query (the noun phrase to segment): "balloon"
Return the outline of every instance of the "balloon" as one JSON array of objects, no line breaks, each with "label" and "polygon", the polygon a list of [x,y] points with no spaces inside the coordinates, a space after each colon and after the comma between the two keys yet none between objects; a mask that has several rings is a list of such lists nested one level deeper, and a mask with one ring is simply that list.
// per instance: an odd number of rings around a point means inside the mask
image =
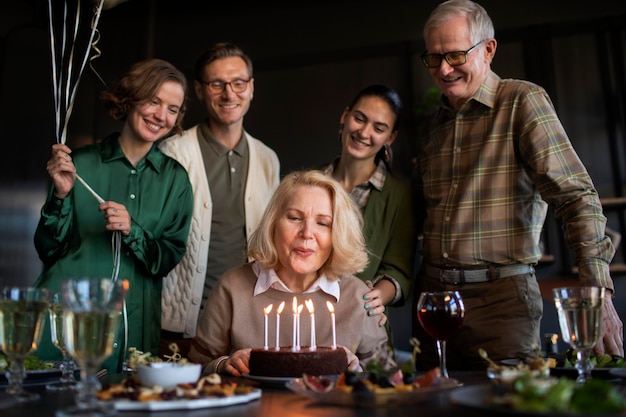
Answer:
[{"label": "balloon", "polygon": [[[104,0],[103,5],[103,9],[106,10],[115,7],[115,6],[129,0]],[[101,2],[98,0],[94,0],[94,3],[98,4]]]}]

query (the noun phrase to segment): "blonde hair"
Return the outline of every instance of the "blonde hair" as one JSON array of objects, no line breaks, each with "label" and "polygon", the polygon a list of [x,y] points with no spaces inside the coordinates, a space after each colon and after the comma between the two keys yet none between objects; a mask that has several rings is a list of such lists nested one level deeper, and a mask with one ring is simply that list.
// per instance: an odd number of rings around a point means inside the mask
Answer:
[{"label": "blonde hair", "polygon": [[330,177],[325,175],[321,171],[311,170],[309,171],[296,171],[285,176],[272,197],[265,211],[262,219],[258,227],[252,235],[249,244],[248,255],[257,261],[266,269],[275,269],[279,264],[278,254],[274,241],[274,232],[278,220],[285,210],[296,189],[307,187],[317,187],[327,190],[330,196],[333,210],[332,235],[332,250],[330,256],[318,272],[326,275],[331,279],[339,279],[342,275],[359,273],[367,266],[368,258],[365,242],[362,232],[363,220],[359,210],[340,184]]}]

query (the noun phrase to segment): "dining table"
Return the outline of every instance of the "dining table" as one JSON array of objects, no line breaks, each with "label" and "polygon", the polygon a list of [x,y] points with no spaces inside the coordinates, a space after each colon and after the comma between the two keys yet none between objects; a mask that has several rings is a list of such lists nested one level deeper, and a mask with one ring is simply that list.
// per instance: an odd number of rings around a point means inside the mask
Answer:
[{"label": "dining table", "polygon": [[[239,384],[250,385],[262,390],[259,398],[246,403],[227,406],[186,410],[152,411],[117,411],[117,417],[146,417],[150,416],[167,417],[171,416],[182,417],[325,417],[426,417],[455,416],[472,417],[526,415],[496,408],[492,409],[465,405],[454,400],[455,391],[474,387],[484,393],[490,383],[485,371],[450,371],[450,377],[461,383],[461,387],[436,393],[418,402],[403,405],[379,406],[351,406],[326,404],[277,384],[264,384],[244,377],[231,379]],[[27,390],[39,393],[40,397],[37,401],[15,404],[9,403],[5,392],[0,399],[0,417],[50,417],[55,416],[56,411],[74,405],[73,394],[69,392],[54,392],[46,391],[45,386],[31,386]],[[102,380],[120,380],[121,376],[109,375]]]}]

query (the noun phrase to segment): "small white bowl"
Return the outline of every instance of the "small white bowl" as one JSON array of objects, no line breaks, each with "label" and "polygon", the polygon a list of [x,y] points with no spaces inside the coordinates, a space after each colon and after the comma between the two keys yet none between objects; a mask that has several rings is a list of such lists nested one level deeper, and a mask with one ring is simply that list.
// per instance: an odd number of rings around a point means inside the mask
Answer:
[{"label": "small white bowl", "polygon": [[138,367],[137,371],[137,375],[142,385],[149,387],[159,386],[165,389],[173,388],[178,384],[189,383],[193,383],[197,382],[200,376],[202,367],[201,364],[191,364],[179,365],[169,362],[155,362],[148,365]]}]

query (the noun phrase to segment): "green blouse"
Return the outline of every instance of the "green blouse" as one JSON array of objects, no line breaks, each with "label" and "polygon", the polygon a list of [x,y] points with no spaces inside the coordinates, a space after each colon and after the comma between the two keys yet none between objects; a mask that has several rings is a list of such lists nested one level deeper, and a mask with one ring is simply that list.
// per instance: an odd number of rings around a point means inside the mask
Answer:
[{"label": "green blouse", "polygon": [[[129,280],[130,287],[126,300],[128,323],[128,342],[124,347],[124,332],[121,328],[113,353],[104,364],[111,371],[119,370],[126,350],[130,347],[158,354],[160,330],[162,278],[181,260],[185,252],[193,206],[192,188],[185,170],[178,162],[166,156],[155,145],[136,168],[126,159],[118,143],[119,134],[113,134],[100,143],[76,149],[72,156],[77,172],[93,190],[105,200],[124,204],[132,219],[131,233],[122,237],[119,279]],[[45,269],[34,285],[58,291],[62,279],[88,277],[111,277],[113,272],[113,260],[112,233],[106,230],[104,216],[98,209],[96,198],[77,180],[70,194],[63,200],[54,197],[54,186],[49,191],[34,238],[36,248]],[[49,328],[47,324],[36,354],[43,359],[59,359],[59,351],[50,343]]]}]

